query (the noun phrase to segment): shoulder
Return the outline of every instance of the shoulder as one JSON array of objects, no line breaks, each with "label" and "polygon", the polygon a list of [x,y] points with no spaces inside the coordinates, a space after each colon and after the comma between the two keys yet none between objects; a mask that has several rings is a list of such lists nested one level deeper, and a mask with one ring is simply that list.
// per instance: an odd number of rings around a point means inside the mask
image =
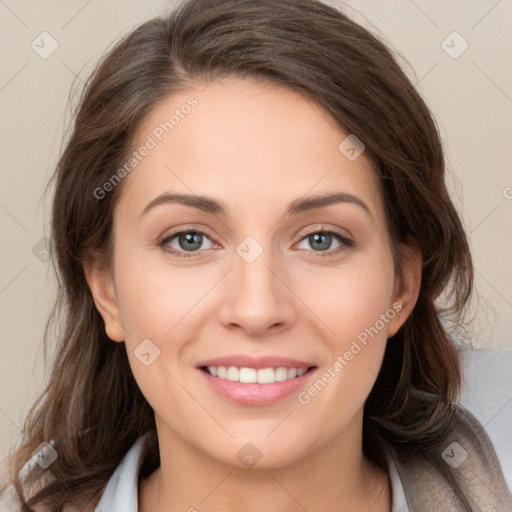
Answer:
[{"label": "shoulder", "polygon": [[393,453],[411,512],[440,509],[457,511],[470,510],[475,511],[492,510],[499,511],[512,510],[512,496],[508,488],[497,456],[493,445],[483,426],[468,410],[455,402],[451,407],[453,415],[452,430],[438,445],[428,450],[412,450],[393,446]]},{"label": "shoulder", "polygon": [[446,466],[453,470],[457,470],[463,476],[468,477],[467,473],[472,473],[487,481],[487,487],[510,496],[503,474],[499,460],[491,440],[485,429],[472,413],[459,404],[455,403],[451,405],[455,420],[453,431],[444,444],[441,457]]}]

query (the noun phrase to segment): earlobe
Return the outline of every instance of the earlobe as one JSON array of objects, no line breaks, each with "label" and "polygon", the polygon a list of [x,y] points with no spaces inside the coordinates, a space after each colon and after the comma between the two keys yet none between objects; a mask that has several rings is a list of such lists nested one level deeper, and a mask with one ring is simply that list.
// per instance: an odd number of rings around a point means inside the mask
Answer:
[{"label": "earlobe", "polygon": [[394,309],[398,311],[393,322],[388,329],[388,337],[394,336],[405,322],[413,310],[418,298],[421,285],[422,271],[422,254],[418,247],[414,244],[401,246],[401,276],[396,276],[395,287],[395,292],[392,304]]},{"label": "earlobe", "polygon": [[112,340],[118,342],[124,341],[124,330],[121,323],[119,307],[117,301],[114,283],[110,270],[95,262],[96,263],[84,265],[84,270],[87,282],[92,294],[95,305],[104,320],[106,334]]}]

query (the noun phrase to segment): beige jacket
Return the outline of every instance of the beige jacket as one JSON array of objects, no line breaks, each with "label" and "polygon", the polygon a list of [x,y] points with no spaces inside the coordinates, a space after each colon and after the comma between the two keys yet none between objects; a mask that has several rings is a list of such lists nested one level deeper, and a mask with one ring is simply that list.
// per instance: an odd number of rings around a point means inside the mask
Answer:
[{"label": "beige jacket", "polygon": [[[402,450],[394,446],[392,451],[404,490],[410,512],[512,512],[512,496],[504,478],[498,458],[489,437],[482,426],[475,417],[460,405],[454,404],[454,409],[456,413],[457,423],[453,432],[444,444],[434,455],[431,462],[423,455]],[[450,479],[454,481],[462,492],[456,492]]]}]

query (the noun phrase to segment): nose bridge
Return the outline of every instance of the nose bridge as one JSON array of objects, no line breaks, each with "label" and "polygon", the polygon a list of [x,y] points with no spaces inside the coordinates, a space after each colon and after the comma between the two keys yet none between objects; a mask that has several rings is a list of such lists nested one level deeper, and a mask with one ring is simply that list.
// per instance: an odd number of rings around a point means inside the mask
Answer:
[{"label": "nose bridge", "polygon": [[[276,325],[285,326],[293,320],[294,311],[290,293],[276,275],[282,273],[278,270],[283,267],[278,260],[278,256],[272,248],[272,244],[270,239],[261,235],[260,240],[264,238],[263,244],[254,237],[248,235],[236,248],[236,252],[233,256],[233,270],[230,281],[228,295],[221,309],[221,319],[224,324],[237,324],[253,334]],[[281,279],[287,279],[282,274]]]},{"label": "nose bridge", "polygon": [[258,298],[261,294],[274,296],[276,292],[275,287],[275,277],[271,269],[276,266],[276,257],[273,253],[269,243],[266,244],[265,248],[258,243],[250,240],[246,240],[237,247],[237,256],[234,263],[235,267],[235,274],[245,290],[245,296],[255,295]]},{"label": "nose bridge", "polygon": [[270,308],[273,302],[277,302],[278,296],[281,295],[275,275],[270,269],[278,266],[271,242],[268,237],[261,244],[254,237],[249,236],[240,243],[236,249],[237,256],[234,262],[235,277],[239,282],[239,298],[246,299],[246,303],[251,303],[254,308],[259,309]]}]

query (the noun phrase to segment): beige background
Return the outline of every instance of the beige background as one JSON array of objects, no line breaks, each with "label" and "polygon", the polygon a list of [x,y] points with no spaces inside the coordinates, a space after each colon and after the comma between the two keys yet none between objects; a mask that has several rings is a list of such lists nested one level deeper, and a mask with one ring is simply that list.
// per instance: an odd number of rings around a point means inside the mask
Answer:
[{"label": "beige background", "polygon": [[[350,0],[343,8],[351,17],[375,30],[409,62],[402,61],[409,76],[418,86],[437,118],[446,146],[451,188],[471,236],[475,263],[477,288],[489,306],[478,310],[480,330],[473,344],[493,351],[465,353],[466,386],[462,400],[483,423],[494,441],[511,486],[512,478],[512,451],[506,439],[512,423],[512,327],[512,151],[512,75],[511,71],[512,41],[510,26],[512,4],[510,0],[460,0],[451,2],[418,0]],[[57,158],[68,113],[67,102],[73,80],[81,81],[106,46],[119,36],[142,21],[171,7],[173,2],[149,1],[50,0],[38,2],[26,0],[0,0],[0,43],[3,53],[0,74],[1,157],[0,220],[2,243],[0,274],[1,347],[0,370],[0,453],[10,447],[20,431],[24,417],[36,393],[44,383],[42,332],[52,301],[54,285],[41,241],[45,234],[46,211],[41,195]],[[45,60],[30,46],[39,44],[39,53],[51,49],[49,36],[39,36],[47,31],[59,47]]]}]

